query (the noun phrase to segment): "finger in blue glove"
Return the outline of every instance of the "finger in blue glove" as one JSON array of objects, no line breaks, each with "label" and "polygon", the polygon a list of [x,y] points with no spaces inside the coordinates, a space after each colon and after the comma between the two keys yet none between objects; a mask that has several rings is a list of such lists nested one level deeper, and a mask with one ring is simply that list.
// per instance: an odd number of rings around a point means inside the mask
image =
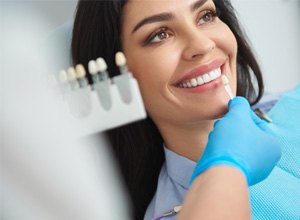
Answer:
[{"label": "finger in blue glove", "polygon": [[279,143],[268,126],[266,122],[257,117],[251,108],[248,102],[245,98],[238,96],[228,102],[229,110],[222,119],[218,120],[214,125],[214,129],[209,135],[207,144],[202,156],[199,160],[190,181],[190,184],[200,174],[212,166],[221,165],[226,165],[235,167],[241,170],[245,175],[249,185],[253,185],[265,179],[270,173],[281,157],[281,151]]}]

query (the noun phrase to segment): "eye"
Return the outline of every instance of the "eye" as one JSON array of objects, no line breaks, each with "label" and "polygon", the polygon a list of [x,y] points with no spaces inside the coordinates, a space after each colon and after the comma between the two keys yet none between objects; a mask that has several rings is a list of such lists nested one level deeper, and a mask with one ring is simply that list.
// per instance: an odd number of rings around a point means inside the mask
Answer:
[{"label": "eye", "polygon": [[150,35],[145,42],[145,45],[154,43],[158,43],[163,41],[169,38],[170,36],[170,34],[167,28],[161,28],[161,29],[154,33]]},{"label": "eye", "polygon": [[204,24],[213,22],[217,16],[217,12],[214,10],[207,10],[209,11],[205,11],[203,15],[202,15],[198,21],[198,25],[202,25]]},{"label": "eye", "polygon": [[168,38],[169,36],[169,35],[166,31],[162,31],[154,35],[152,39],[151,38],[151,43],[156,43]]}]

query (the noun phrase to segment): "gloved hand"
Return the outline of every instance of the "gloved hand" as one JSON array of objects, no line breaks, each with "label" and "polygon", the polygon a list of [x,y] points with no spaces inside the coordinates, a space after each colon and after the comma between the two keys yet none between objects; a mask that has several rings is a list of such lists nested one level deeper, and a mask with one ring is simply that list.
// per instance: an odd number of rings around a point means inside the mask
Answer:
[{"label": "gloved hand", "polygon": [[191,179],[190,183],[200,174],[210,167],[218,165],[226,165],[233,166],[241,170],[246,175],[249,187],[265,179],[270,173],[281,157],[281,151],[279,143],[273,135],[266,122],[260,119],[252,110],[247,100],[242,97],[236,97],[228,103],[229,110],[224,117],[216,122],[213,130],[209,135],[207,145],[202,156],[198,162]]}]

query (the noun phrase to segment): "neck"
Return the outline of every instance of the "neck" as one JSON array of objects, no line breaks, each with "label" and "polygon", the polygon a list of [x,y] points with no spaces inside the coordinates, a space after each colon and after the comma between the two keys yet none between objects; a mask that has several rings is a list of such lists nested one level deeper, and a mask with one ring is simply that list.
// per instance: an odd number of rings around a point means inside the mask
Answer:
[{"label": "neck", "polygon": [[204,150],[208,140],[208,135],[213,128],[214,120],[209,120],[196,125],[181,126],[171,125],[158,125],[160,131],[164,140],[166,147],[171,150],[178,154],[196,162],[198,161],[202,154]]}]

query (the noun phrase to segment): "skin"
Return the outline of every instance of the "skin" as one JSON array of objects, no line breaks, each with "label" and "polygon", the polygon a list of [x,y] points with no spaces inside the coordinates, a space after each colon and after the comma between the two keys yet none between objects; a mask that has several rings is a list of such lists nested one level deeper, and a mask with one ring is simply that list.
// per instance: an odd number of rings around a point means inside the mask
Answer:
[{"label": "skin", "polygon": [[[177,83],[191,71],[198,67],[202,68],[215,69],[216,65],[212,66],[211,62],[217,62],[222,69],[222,73],[228,77],[234,94],[236,90],[236,67],[237,45],[235,37],[227,25],[218,18],[211,15],[215,9],[213,1],[209,0],[200,6],[191,11],[191,7],[197,0],[166,0],[162,1],[144,0],[131,0],[124,6],[122,30],[122,44],[129,68],[137,79],[140,87],[146,108],[148,113],[155,123],[160,131],[167,147],[173,151],[192,160],[197,161],[201,155],[207,143],[207,137],[213,126],[214,120],[226,114],[229,97],[225,90],[220,78],[213,81],[207,86],[201,86],[197,89],[180,88]],[[139,22],[145,18],[162,13],[170,13],[173,17],[166,20],[156,21],[142,25],[137,30],[133,30]],[[153,38],[145,43],[151,34]]]}]

